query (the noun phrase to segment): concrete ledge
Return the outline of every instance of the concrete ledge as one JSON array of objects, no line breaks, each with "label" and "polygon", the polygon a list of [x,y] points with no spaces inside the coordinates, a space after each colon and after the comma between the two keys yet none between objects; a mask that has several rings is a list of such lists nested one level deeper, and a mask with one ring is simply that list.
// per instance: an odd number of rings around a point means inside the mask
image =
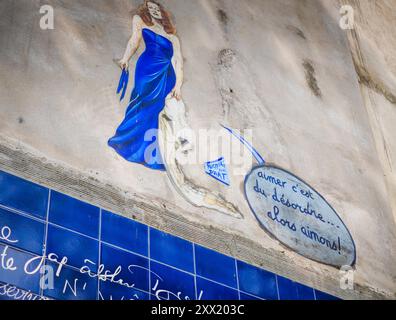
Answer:
[{"label": "concrete ledge", "polygon": [[318,268],[312,269],[299,266],[281,251],[270,250],[246,238],[226,232],[208,225],[201,225],[188,220],[175,212],[180,212],[180,208],[161,205],[143,198],[138,195],[129,195],[117,187],[107,184],[64,165],[52,163],[43,157],[16,142],[0,136],[0,169],[23,178],[71,196],[113,212],[133,219],[153,227],[215,250],[288,278],[329,293],[344,299],[390,299],[395,298],[390,294],[378,292],[371,288],[357,284],[354,291],[345,291],[340,289],[339,285],[338,270],[327,274],[320,273]]}]

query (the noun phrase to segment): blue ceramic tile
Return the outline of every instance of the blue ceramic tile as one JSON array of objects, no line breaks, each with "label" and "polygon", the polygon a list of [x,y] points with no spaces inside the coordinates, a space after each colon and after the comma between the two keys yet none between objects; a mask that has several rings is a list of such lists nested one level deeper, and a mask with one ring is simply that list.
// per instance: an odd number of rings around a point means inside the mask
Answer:
[{"label": "blue ceramic tile", "polygon": [[[0,255],[2,255],[2,263],[0,267],[0,281],[4,282],[34,293],[39,294],[40,292],[39,284],[40,278],[40,273],[28,274],[33,273],[37,266],[37,263],[32,262],[28,263],[31,259],[35,258],[35,256],[30,254],[19,251],[7,246],[0,244]],[[25,265],[27,265],[27,272],[24,271]],[[8,268],[4,268],[4,266],[8,266]]]},{"label": "blue ceramic tile", "polygon": [[134,221],[106,211],[102,211],[101,236],[101,240],[136,253],[146,256],[148,255],[148,228],[147,226]]},{"label": "blue ceramic tile", "polygon": [[150,229],[150,250],[151,258],[155,260],[192,273],[194,272],[193,251],[193,247],[192,243],[171,235],[162,232],[154,229]]},{"label": "blue ceramic tile", "polygon": [[99,246],[97,241],[75,233],[50,225],[48,228],[47,251],[47,256],[52,253],[57,255],[59,258],[58,262],[65,256],[68,260],[66,264],[80,269],[83,266],[88,266],[93,272],[97,272]]},{"label": "blue ceramic tile", "polygon": [[300,300],[315,300],[314,291],[314,289],[297,283],[297,288],[299,299]]},{"label": "blue ceramic tile", "polygon": [[232,287],[237,289],[237,283],[236,270],[235,259],[228,257],[214,251],[204,248],[200,246],[196,245],[195,248],[196,274],[201,276]]},{"label": "blue ceramic tile", "polygon": [[314,289],[285,278],[278,276],[278,284],[280,299],[283,300],[315,300]]},{"label": "blue ceramic tile", "polygon": [[44,290],[44,295],[58,300],[97,300],[98,279],[82,273],[75,269],[65,266],[60,269],[59,276],[56,277],[59,264],[51,263],[47,265],[52,267],[54,271],[54,287]]},{"label": "blue ceramic tile", "polygon": [[298,300],[299,298],[298,294],[297,283],[283,277],[279,276],[278,277],[278,284],[280,300]]},{"label": "blue ceramic tile", "polygon": [[43,298],[38,295],[28,291],[19,288],[9,284],[3,283],[0,282],[0,301],[31,301],[44,300],[48,300],[47,298]]},{"label": "blue ceramic tile", "polygon": [[166,266],[153,262],[151,264],[151,293],[155,296],[161,300],[195,300],[195,290],[194,277],[184,272],[176,270]]},{"label": "blue ceramic tile", "polygon": [[49,216],[49,221],[58,225],[97,239],[99,234],[99,216],[100,210],[98,208],[65,195],[52,191],[51,192]]},{"label": "blue ceramic tile", "polygon": [[46,218],[47,209],[48,193],[49,193],[48,189],[11,175],[4,172],[0,171],[0,204],[12,208],[19,210],[42,219]]},{"label": "blue ceramic tile", "polygon": [[270,300],[278,300],[278,296],[276,280],[276,276],[272,273],[252,266],[238,260],[238,273],[240,286],[240,290],[265,299]]},{"label": "blue ceramic tile", "polygon": [[329,294],[316,290],[315,291],[316,299],[318,300],[322,300],[333,301],[340,300],[340,299]]},{"label": "blue ceramic tile", "polygon": [[143,292],[135,289],[113,283],[109,281],[100,281],[100,287],[99,300],[103,300],[108,301],[108,300],[123,301],[133,300],[134,301],[145,300],[149,300],[149,294]]},{"label": "blue ceramic tile", "polygon": [[36,220],[31,219],[6,210],[0,209],[0,242],[18,248],[29,251],[36,254],[41,255],[42,253],[44,240],[45,224]]},{"label": "blue ceramic tile", "polygon": [[241,292],[240,295],[240,300],[243,301],[248,301],[263,300],[257,297],[252,296]]},{"label": "blue ceramic tile", "polygon": [[[148,292],[149,290],[149,268],[148,259],[137,255],[102,244],[101,249],[101,264],[103,264],[104,268],[103,272],[101,272],[101,279],[105,279],[112,282],[139,289]],[[103,278],[106,270],[108,274],[115,276],[108,276],[107,278]]]},{"label": "blue ceramic tile", "polygon": [[222,286],[222,285],[214,283],[210,281],[197,277],[197,290],[198,300],[204,300],[202,301],[211,300],[239,300],[238,292],[230,288]]}]

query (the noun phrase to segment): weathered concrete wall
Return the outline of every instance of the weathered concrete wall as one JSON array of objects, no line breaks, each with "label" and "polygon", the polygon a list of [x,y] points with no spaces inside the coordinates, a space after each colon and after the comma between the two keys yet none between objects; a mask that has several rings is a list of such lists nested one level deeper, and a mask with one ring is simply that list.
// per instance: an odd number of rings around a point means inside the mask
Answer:
[{"label": "weathered concrete wall", "polygon": [[[55,7],[55,30],[43,31],[39,28],[39,0],[3,0],[0,4],[0,136],[1,146],[0,167],[5,169],[158,227],[270,269],[284,275],[346,298],[394,297],[396,270],[396,230],[390,203],[395,203],[393,170],[386,167],[384,154],[378,146],[380,128],[384,133],[388,155],[396,150],[391,138],[396,133],[391,121],[395,119],[394,104],[373,92],[383,119],[374,128],[372,115],[367,112],[367,99],[361,92],[346,33],[338,27],[339,5],[336,1],[280,0],[219,1],[211,0],[192,1],[167,0],[166,5],[175,18],[185,60],[185,83],[182,96],[187,107],[189,123],[193,129],[217,128],[221,122],[236,128],[252,128],[254,133],[254,145],[269,161],[293,172],[313,185],[334,207],[350,230],[357,247],[357,260],[355,276],[356,291],[340,291],[338,270],[306,259],[286,249],[262,230],[248,208],[242,192],[243,176],[233,176],[233,187],[225,189],[205,175],[200,164],[186,168],[185,175],[191,180],[223,193],[242,213],[244,219],[238,219],[189,204],[175,192],[166,175],[128,163],[117,156],[105,145],[124,115],[125,106],[119,104],[114,92],[119,73],[112,59],[121,57],[131,30],[130,11],[139,1],[113,0],[46,1]],[[396,47],[390,41],[391,32],[374,23],[381,31],[384,39],[376,40],[370,27],[361,31],[369,43],[379,40],[389,51],[378,68],[375,58],[369,65],[391,90],[395,74],[388,66],[395,66],[392,54]],[[375,57],[381,52],[372,49],[367,56]]]},{"label": "weathered concrete wall", "polygon": [[362,93],[375,140],[378,154],[384,171],[390,197],[390,202],[393,208],[393,212],[396,219],[396,173],[395,169],[396,155],[396,142],[394,128],[396,121],[396,62],[395,58],[396,50],[396,33],[389,31],[395,29],[396,23],[395,1],[382,0],[384,1],[344,1],[344,3],[351,5],[355,8],[356,14],[355,28],[348,34],[356,70],[358,75]]}]

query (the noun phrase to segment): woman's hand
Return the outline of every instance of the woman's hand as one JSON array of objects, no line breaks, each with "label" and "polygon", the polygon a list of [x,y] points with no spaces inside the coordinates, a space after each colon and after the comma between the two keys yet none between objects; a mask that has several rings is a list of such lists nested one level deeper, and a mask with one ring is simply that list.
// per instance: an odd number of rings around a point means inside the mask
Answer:
[{"label": "woman's hand", "polygon": [[122,70],[125,70],[129,68],[129,64],[128,61],[127,61],[123,59],[122,59],[117,62],[119,66]]},{"label": "woman's hand", "polygon": [[179,85],[175,86],[175,87],[172,92],[172,97],[173,97],[179,101],[181,100],[181,86],[177,86]]}]

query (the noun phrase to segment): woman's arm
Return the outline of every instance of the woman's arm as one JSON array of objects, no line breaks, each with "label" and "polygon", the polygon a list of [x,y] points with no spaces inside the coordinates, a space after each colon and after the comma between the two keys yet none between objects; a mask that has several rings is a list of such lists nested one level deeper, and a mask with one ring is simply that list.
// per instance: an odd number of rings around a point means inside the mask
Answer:
[{"label": "woman's arm", "polygon": [[176,35],[173,37],[174,55],[175,70],[176,76],[176,84],[174,89],[173,90],[172,96],[179,100],[181,99],[181,88],[183,84],[184,79],[183,62],[183,58],[181,50],[181,48],[179,40]]},{"label": "woman's arm", "polygon": [[122,69],[127,69],[129,65],[129,61],[131,58],[135,53],[139,47],[142,37],[142,30],[143,22],[139,15],[135,15],[133,18],[133,32],[131,37],[128,43],[126,50],[122,59],[118,63]]}]

